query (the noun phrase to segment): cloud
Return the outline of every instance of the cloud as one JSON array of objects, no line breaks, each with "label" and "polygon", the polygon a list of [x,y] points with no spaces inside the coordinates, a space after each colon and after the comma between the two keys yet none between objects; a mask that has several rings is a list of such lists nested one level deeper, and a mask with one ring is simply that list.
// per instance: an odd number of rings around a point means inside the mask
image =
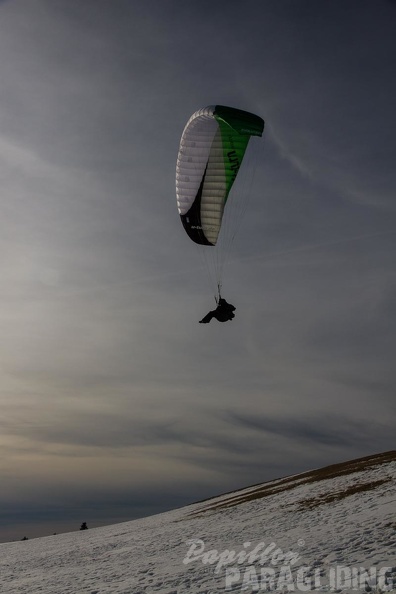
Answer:
[{"label": "cloud", "polygon": [[[391,429],[390,425],[374,422],[368,427],[365,421],[346,419],[341,415],[334,414],[329,416],[325,425],[321,416],[314,416],[296,419],[285,416],[284,418],[274,417],[259,417],[233,413],[230,417],[232,422],[237,425],[242,425],[254,431],[269,434],[277,441],[284,437],[296,444],[313,447],[322,446],[332,446],[352,448],[357,446],[361,447],[369,441],[378,441],[378,451],[382,450],[382,442],[386,442],[390,435]],[[387,437],[378,440],[377,436],[383,432],[387,433]]]}]

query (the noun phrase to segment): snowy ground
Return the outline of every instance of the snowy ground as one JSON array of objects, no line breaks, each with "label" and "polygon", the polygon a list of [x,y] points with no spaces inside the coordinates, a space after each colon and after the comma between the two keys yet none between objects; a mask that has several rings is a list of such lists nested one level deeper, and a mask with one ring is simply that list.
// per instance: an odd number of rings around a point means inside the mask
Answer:
[{"label": "snowy ground", "polygon": [[26,593],[31,594],[165,594],[269,591],[363,591],[369,581],[372,591],[388,591],[396,588],[396,452],[384,454],[277,480],[152,517],[107,527],[0,545],[0,594]]}]

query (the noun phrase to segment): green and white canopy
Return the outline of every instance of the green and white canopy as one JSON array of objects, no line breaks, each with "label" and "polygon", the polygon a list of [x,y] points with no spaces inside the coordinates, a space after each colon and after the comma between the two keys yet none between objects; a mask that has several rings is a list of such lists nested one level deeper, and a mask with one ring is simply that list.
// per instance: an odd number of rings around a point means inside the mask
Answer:
[{"label": "green and white canopy", "polygon": [[190,238],[198,244],[214,246],[217,241],[221,226],[224,209],[229,194],[242,162],[250,137],[262,135],[264,127],[263,119],[251,113],[229,107],[217,105],[206,107],[194,113],[186,124],[181,139],[176,168],[176,189],[178,210],[184,227]]}]

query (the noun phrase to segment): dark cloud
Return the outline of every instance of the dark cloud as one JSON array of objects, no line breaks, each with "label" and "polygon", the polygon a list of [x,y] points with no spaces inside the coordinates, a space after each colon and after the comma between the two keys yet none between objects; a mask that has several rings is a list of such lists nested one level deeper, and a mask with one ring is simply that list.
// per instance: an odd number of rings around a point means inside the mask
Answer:
[{"label": "dark cloud", "polygon": [[[258,432],[275,436],[279,441],[279,438],[285,438],[297,444],[303,444],[312,447],[324,445],[348,448],[359,446],[364,447],[368,443],[372,443],[373,450],[378,451],[386,444],[391,437],[392,428],[389,423],[381,423],[373,422],[369,423],[365,420],[346,418],[340,415],[334,414],[326,417],[326,423],[321,416],[304,419],[298,418],[266,418],[233,413],[230,417],[233,424],[241,425]],[[359,417],[359,411],[356,416]]]}]

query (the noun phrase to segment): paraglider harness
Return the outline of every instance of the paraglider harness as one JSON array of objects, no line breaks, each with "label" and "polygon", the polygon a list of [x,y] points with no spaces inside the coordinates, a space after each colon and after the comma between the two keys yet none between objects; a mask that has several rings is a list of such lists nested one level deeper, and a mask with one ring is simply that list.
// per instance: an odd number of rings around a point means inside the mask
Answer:
[{"label": "paraglider harness", "polygon": [[236,308],[231,304],[221,297],[220,292],[220,286],[218,286],[218,296],[214,299],[216,299],[217,306],[215,310],[210,311],[199,323],[208,323],[214,318],[221,322],[231,321],[235,316],[234,312]]}]

